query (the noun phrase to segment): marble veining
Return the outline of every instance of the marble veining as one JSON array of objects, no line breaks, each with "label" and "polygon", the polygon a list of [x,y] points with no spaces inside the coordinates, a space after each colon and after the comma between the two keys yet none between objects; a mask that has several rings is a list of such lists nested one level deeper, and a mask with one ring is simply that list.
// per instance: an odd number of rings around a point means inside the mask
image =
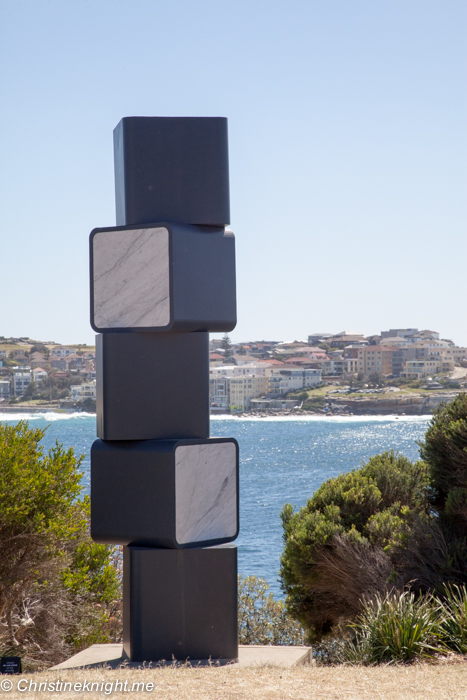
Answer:
[{"label": "marble veining", "polygon": [[99,232],[93,237],[93,270],[94,324],[97,328],[134,328],[167,326],[170,321],[169,239],[169,232],[165,227]]},{"label": "marble veining", "polygon": [[236,461],[236,445],[230,442],[195,445],[183,445],[176,448],[175,455],[176,530],[176,540],[180,544],[235,536],[237,529],[237,500]]}]

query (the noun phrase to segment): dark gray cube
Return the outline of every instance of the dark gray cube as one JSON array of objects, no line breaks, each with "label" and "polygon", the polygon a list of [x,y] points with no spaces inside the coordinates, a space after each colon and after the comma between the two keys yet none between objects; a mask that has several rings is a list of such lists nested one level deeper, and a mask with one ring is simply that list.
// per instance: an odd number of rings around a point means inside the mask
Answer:
[{"label": "dark gray cube", "polygon": [[206,440],[191,440],[107,442],[96,440],[91,449],[91,535],[95,542],[141,546],[181,548],[219,544],[236,540],[239,528],[238,445],[233,438],[213,438]]},{"label": "dark gray cube", "polygon": [[114,131],[114,153],[117,225],[148,223],[159,221],[176,221],[194,224],[224,226],[230,221],[227,119],[220,117],[126,117],[121,120]]},{"label": "dark gray cube", "polygon": [[223,545],[216,547],[177,550],[124,547],[123,602],[123,653],[134,662],[170,660],[233,660],[238,658],[237,581],[237,548],[233,545]]},{"label": "dark gray cube", "polygon": [[129,440],[199,438],[209,438],[209,362],[207,333],[106,333],[96,336],[96,388],[97,436],[104,440]]},{"label": "dark gray cube", "polygon": [[91,325],[95,331],[167,331],[188,332],[195,331],[228,332],[236,326],[235,240],[232,232],[223,228],[196,226],[163,222],[144,228],[139,226],[100,228],[93,230],[90,235]]}]

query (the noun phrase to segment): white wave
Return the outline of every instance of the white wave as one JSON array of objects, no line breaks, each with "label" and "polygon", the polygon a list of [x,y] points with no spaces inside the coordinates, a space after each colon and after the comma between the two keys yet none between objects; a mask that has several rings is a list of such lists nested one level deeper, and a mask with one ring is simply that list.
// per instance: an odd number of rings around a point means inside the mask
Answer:
[{"label": "white wave", "polygon": [[[282,415],[274,416],[243,415],[239,416],[224,414],[220,415],[211,415],[210,419],[214,421],[255,422],[263,421],[268,422],[323,422],[330,423],[379,422],[400,422],[421,423],[426,422],[433,418],[432,414],[422,415],[372,415],[352,416],[324,415],[286,416]],[[22,420],[32,421],[41,419],[53,422],[63,420],[79,420],[96,419],[96,414],[83,412],[65,413],[54,412],[34,413],[8,413],[2,414],[0,411],[0,422],[16,422]]]},{"label": "white wave", "polygon": [[33,413],[22,412],[14,413],[4,413],[3,415],[0,411],[0,422],[6,422],[10,421],[15,422],[22,420],[32,421],[41,419],[53,422],[60,420],[81,419],[88,419],[92,418],[96,419],[96,414],[83,412],[63,413],[55,412]]},{"label": "white wave", "polygon": [[351,416],[336,416],[338,415],[322,416],[263,416],[243,415],[239,416],[227,415],[211,415],[211,420],[237,421],[245,421],[250,422],[255,421],[278,422],[312,422],[341,423],[364,422],[402,422],[421,423],[429,421],[433,416],[429,414],[412,416],[406,415],[373,415]]}]

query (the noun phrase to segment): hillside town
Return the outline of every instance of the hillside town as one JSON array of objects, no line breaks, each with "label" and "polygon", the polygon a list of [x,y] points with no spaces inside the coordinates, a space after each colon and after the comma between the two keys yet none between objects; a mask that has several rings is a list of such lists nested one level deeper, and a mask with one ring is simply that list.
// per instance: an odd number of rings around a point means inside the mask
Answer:
[{"label": "hillside town", "polygon": [[31,341],[27,338],[0,338],[0,411],[4,407],[35,400],[40,403],[57,403],[64,408],[73,407],[77,404],[79,409],[87,408],[91,410],[95,408],[96,386],[95,349],[84,346],[71,347],[55,344]]},{"label": "hillside town", "polygon": [[[398,400],[406,399],[409,391],[412,407],[414,391],[436,392],[465,390],[467,380],[467,348],[457,346],[452,340],[440,338],[440,332],[406,328],[383,331],[378,335],[365,336],[355,331],[310,334],[306,340],[282,341],[257,341],[232,344],[228,335],[210,341],[210,408],[212,414],[238,414],[248,412],[290,411],[333,412],[352,409],[352,399],[358,412],[358,399],[378,398],[381,409],[383,395],[393,394],[392,406],[395,392],[399,392]],[[96,392],[95,347],[83,345],[68,346],[22,338],[0,338],[0,411],[19,403],[40,407],[46,404],[65,410],[95,410]],[[371,408],[367,399],[365,408]]]},{"label": "hillside town", "polygon": [[[228,337],[218,340],[211,340],[210,363],[210,396],[212,413],[231,413],[290,409],[299,406],[306,408],[314,388],[328,387],[327,397],[331,393],[384,393],[400,391],[400,386],[438,390],[456,390],[465,387],[467,376],[467,348],[456,346],[452,340],[440,338],[440,334],[435,331],[407,328],[383,331],[379,334],[366,337],[359,332],[345,331],[336,334],[314,333],[308,336],[307,340],[287,342],[265,341],[231,345]],[[321,404],[317,401],[315,408],[324,412],[338,407],[337,398],[327,404],[322,397]],[[336,384],[342,389],[328,389]]]}]

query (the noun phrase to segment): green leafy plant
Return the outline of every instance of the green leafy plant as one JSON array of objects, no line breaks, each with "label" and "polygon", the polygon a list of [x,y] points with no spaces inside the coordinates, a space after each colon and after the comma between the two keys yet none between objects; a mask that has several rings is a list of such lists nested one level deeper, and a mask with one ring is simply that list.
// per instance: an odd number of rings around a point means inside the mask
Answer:
[{"label": "green leafy plant", "polygon": [[[437,611],[442,639],[435,644],[467,653],[467,441],[467,394],[459,394],[450,404],[443,404],[436,410],[420,447],[421,461],[413,463],[401,455],[389,452],[373,457],[359,469],[326,481],[297,513],[288,503],[283,509],[284,547],[280,571],[288,612],[304,626],[308,641],[319,642],[321,658],[342,659],[343,649],[355,659],[363,659],[366,642],[363,626],[355,632],[354,646],[348,644],[349,625],[366,615],[366,621],[379,619],[381,635],[393,625],[393,636],[402,639],[400,649],[387,643],[387,658],[407,659],[430,652],[431,641],[420,651],[412,651],[420,641],[416,635],[430,629],[429,608]],[[427,616],[418,628],[414,621],[418,613]],[[416,591],[417,598],[407,591]]]},{"label": "green leafy plant", "polygon": [[459,584],[467,584],[467,394],[461,393],[449,403],[440,405],[436,410],[423,440],[420,444],[420,453],[427,466],[430,482],[430,501],[444,539],[446,551],[445,562],[443,566],[443,578],[445,582],[449,581]]},{"label": "green leafy plant", "polygon": [[13,426],[0,424],[0,654],[22,655],[26,668],[42,668],[57,662],[91,642],[118,641],[119,632],[113,621],[120,615],[120,578],[113,562],[115,548],[94,543],[89,536],[89,499],[78,500],[81,494],[81,459],[76,459],[72,449],[66,450],[57,443],[45,454],[40,444],[45,430],[30,428],[27,422],[21,421]]},{"label": "green leafy plant", "polygon": [[[290,504],[285,505],[281,515],[284,531],[284,546],[280,573],[289,613],[302,624],[307,631],[309,640],[314,642],[330,632],[337,623],[352,619],[360,612],[362,597],[384,592],[398,582],[402,587],[407,581],[408,571],[413,578],[413,556],[405,564],[403,556],[416,532],[418,540],[430,535],[429,526],[428,477],[425,465],[418,461],[415,465],[402,455],[388,452],[372,458],[359,469],[339,476],[324,483],[297,513]],[[423,559],[418,566],[423,569]],[[404,577],[404,565],[408,570]]]},{"label": "green leafy plant", "polygon": [[402,593],[391,591],[382,596],[378,594],[371,600],[365,601],[361,613],[352,627],[356,634],[355,640],[346,647],[346,660],[356,662],[360,661],[367,664],[382,663],[407,662],[422,658],[433,658],[443,646],[441,629],[443,608],[429,595],[416,597],[413,592],[406,591]]},{"label": "green leafy plant", "polygon": [[297,623],[288,616],[284,603],[275,599],[272,593],[268,591],[268,585],[264,579],[251,576],[243,578],[239,575],[238,582],[239,627],[239,643],[244,644],[277,645],[299,645],[304,643],[303,629]]},{"label": "green leafy plant", "polygon": [[440,604],[443,608],[444,616],[440,627],[444,642],[448,648],[462,654],[467,654],[467,590],[465,585],[448,584],[444,590],[444,595]]}]

